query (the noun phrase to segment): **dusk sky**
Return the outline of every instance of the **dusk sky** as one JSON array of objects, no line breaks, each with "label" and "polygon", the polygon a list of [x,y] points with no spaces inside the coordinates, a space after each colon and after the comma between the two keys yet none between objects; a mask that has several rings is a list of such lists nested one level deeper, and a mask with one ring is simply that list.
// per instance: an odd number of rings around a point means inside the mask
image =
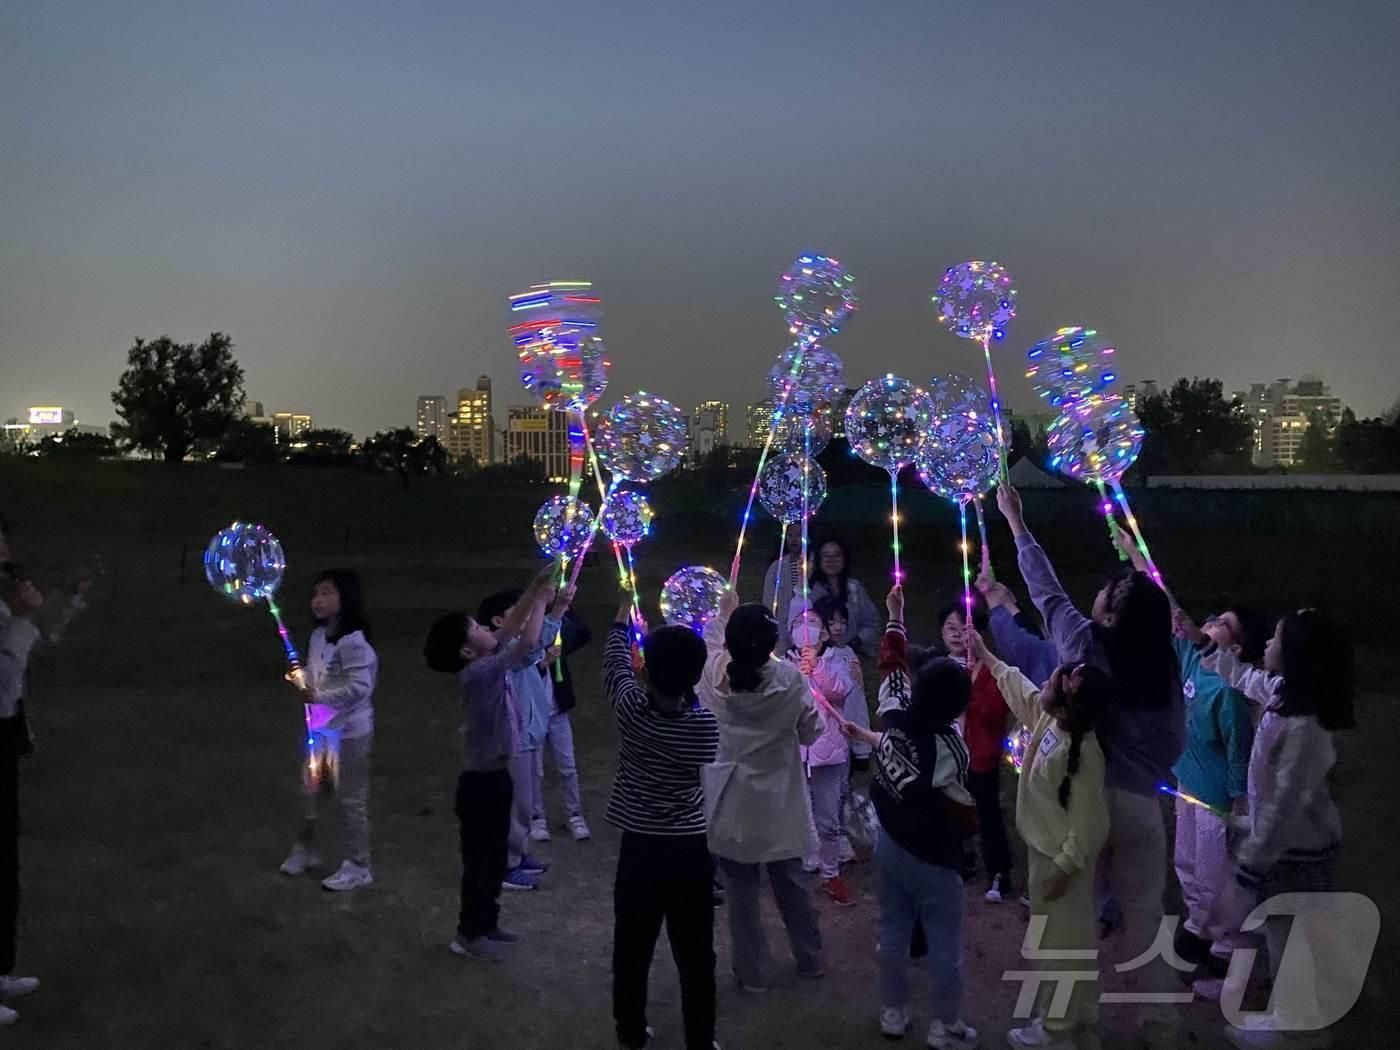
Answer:
[{"label": "dusk sky", "polygon": [[753,401],[787,333],[771,298],[781,270],[802,249],[838,256],[857,277],[862,308],[828,345],[845,359],[850,385],[887,370],[921,380],[950,368],[977,374],[981,354],[936,326],[929,295],[944,267],[967,258],[997,258],[1018,278],[1020,315],[999,354],[1010,403],[1035,408],[1021,377],[1025,348],[1061,324],[1088,323],[1116,341],[1125,380],[1213,374],[1234,386],[1315,371],[1362,415],[1381,413],[1400,392],[1400,2],[1348,0],[1078,0],[630,3],[310,2],[306,3],[125,2],[8,4],[0,52],[0,419],[34,404],[65,404],[91,424],[115,418],[109,397],[134,336],[232,334],[250,397],[359,433],[411,422],[414,400],[493,376],[499,405],[522,402],[506,328],[505,296],[540,279],[590,277],[604,297],[613,382],[602,402],[643,386],[688,407],[705,398]]}]

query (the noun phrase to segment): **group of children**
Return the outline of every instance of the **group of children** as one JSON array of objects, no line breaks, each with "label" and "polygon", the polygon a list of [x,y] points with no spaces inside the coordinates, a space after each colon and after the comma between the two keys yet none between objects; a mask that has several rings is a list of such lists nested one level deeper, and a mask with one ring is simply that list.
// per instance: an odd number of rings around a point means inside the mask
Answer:
[{"label": "group of children", "polygon": [[[843,544],[820,544],[817,569],[806,583],[779,557],[760,604],[728,591],[702,635],[675,625],[640,634],[627,593],[605,641],[603,685],[621,738],[608,820],[622,832],[614,892],[613,1010],[620,1047],[647,1046],[647,972],[664,923],[680,976],[686,1048],[712,1050],[715,1037],[714,885],[718,874],[726,893],[733,977],[743,993],[771,989],[774,967],[760,917],[760,885],[766,873],[801,977],[823,977],[827,959],[806,873],[815,871],[831,901],[855,903],[840,866],[854,855],[844,824],[852,765],[873,765],[870,793],[880,828],[874,854],[878,900],[879,1031],[902,1039],[914,1019],[906,978],[911,952],[929,957],[928,1047],[966,1049],[979,1041],[962,1012],[962,917],[969,842],[980,833],[989,902],[1012,896],[1012,858],[999,798],[1009,720],[1023,732],[1014,821],[1026,849],[1027,955],[1051,970],[1065,965],[1044,952],[1097,960],[1102,933],[1117,926],[1130,987],[1150,1001],[1175,983],[1173,963],[1198,975],[1197,994],[1218,998],[1224,968],[1252,904],[1280,892],[1330,890],[1342,829],[1327,783],[1336,755],[1331,733],[1353,725],[1350,644],[1340,630],[1312,609],[1285,616],[1270,640],[1258,615],[1234,606],[1196,627],[1138,563],[1108,580],[1087,616],[1074,607],[1025,522],[1016,490],[1003,485],[997,500],[1015,538],[1020,570],[1045,627],[1043,638],[1004,585],[984,575],[970,621],[962,604],[939,613],[940,646],[911,651],[899,585],[886,598],[886,629],[873,639]],[[546,747],[562,775],[566,822],[574,839],[587,840],[569,719],[574,697],[566,656],[590,639],[553,564],[520,591],[488,595],[473,615],[454,611],[433,623],[422,651],[430,669],[458,676],[462,697],[463,761],[456,794],[462,873],[454,953],[500,963],[518,937],[499,925],[502,889],[534,889],[547,868],[528,847],[551,836],[541,784]],[[315,832],[319,796],[329,786],[344,820],[346,859],[322,885],[341,892],[372,884],[367,801],[377,661],[357,575],[332,569],[317,577],[305,674],[304,823],[282,871],[296,876],[319,864]],[[0,999],[31,992],[38,981],[12,975],[17,886],[15,762],[26,741],[22,702],[29,649],[57,634],[81,603],[81,587],[48,602],[11,561],[7,544],[0,549]],[[1097,1047],[1099,983],[1080,978],[1066,1001],[1045,984],[1029,1023],[1007,1034],[1012,1047]],[[1151,959],[1162,926],[1167,843],[1159,793],[1170,782],[1178,784],[1174,858],[1186,915],[1168,957]],[[860,661],[878,644],[879,730],[872,729]],[[1150,1040],[1176,1041],[1171,1012],[1147,1005],[1138,1018]],[[1269,959],[1276,968],[1289,930],[1286,916],[1265,921]],[[1240,1046],[1278,1040],[1268,1025],[1226,1032]],[[1306,1028],[1306,1009],[1282,1003],[1287,1022]],[[0,1005],[0,1025],[16,1017]]]}]

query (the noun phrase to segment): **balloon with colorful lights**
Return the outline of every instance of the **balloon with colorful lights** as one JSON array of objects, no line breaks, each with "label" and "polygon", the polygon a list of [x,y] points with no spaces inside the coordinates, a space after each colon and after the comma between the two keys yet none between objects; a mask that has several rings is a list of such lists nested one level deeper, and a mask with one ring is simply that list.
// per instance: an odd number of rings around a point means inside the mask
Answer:
[{"label": "balloon with colorful lights", "polygon": [[963,418],[960,425],[949,423],[937,432],[931,432],[928,439],[920,446],[915,462],[918,475],[923,484],[938,496],[956,503],[964,502],[984,496],[994,488],[1000,476],[999,451],[993,424],[988,416],[976,420]]},{"label": "balloon with colorful lights", "polygon": [[847,437],[853,450],[865,461],[887,471],[896,472],[913,461],[932,420],[934,407],[927,394],[908,380],[888,374],[865,383],[850,400],[845,419]]},{"label": "balloon with colorful lights", "polygon": [[816,515],[827,494],[827,483],[824,469],[813,460],[798,453],[785,452],[770,458],[760,475],[758,500],[768,513],[784,525],[791,525]]},{"label": "balloon with colorful lights", "polygon": [[775,298],[792,335],[804,342],[819,340],[836,333],[856,307],[858,301],[853,277],[837,260],[818,254],[804,254],[798,258],[780,278],[779,291]]},{"label": "balloon with colorful lights", "polygon": [[1036,343],[1027,354],[1029,365],[1025,374],[1037,394],[1052,406],[1059,408],[1080,403],[1101,394],[1116,381],[1115,348],[1094,330],[1079,326],[1061,327],[1053,336]]},{"label": "balloon with colorful lights", "polygon": [[1123,398],[1109,394],[1068,406],[1047,430],[1048,466],[1077,480],[1094,483],[1117,483],[1139,457],[1145,433],[1136,414]]},{"label": "balloon with colorful lights", "polygon": [[678,570],[663,583],[659,607],[667,624],[687,626],[697,633],[703,633],[705,626],[718,615],[720,599],[728,588],[726,579],[715,570],[702,566],[689,566]]},{"label": "balloon with colorful lights", "polygon": [[1016,316],[1015,301],[1016,293],[1011,276],[999,263],[992,261],[972,260],[949,267],[931,298],[938,311],[938,320],[947,330],[960,337],[979,340],[1004,338],[1006,328]]},{"label": "balloon with colorful lights", "polygon": [[799,455],[810,453],[813,458],[823,452],[832,438],[834,427],[834,413],[830,405],[825,405],[807,412],[789,411],[783,413],[773,421],[773,447],[782,450]]},{"label": "balloon with colorful lights", "polygon": [[609,362],[599,333],[603,305],[588,281],[554,281],[533,286],[529,290],[509,297],[512,325],[507,329],[517,352],[522,384],[539,405],[560,410],[580,412],[596,401],[606,387]]},{"label": "balloon with colorful lights", "polygon": [[991,399],[985,385],[957,372],[931,377],[927,390],[933,409],[934,422],[937,426],[946,420],[989,418],[992,414]]},{"label": "balloon with colorful lights", "polygon": [[808,413],[820,406],[838,404],[845,391],[844,365],[839,356],[818,343],[804,344],[799,343],[783,351],[768,372],[767,380],[775,406],[785,404],[787,409]]},{"label": "balloon with colorful lights", "polygon": [[206,578],[215,591],[229,599],[247,604],[272,598],[280,585],[286,568],[282,545],[274,534],[263,524],[236,521],[214,535],[206,550],[204,560]]},{"label": "balloon with colorful lights", "polygon": [[552,497],[541,505],[534,518],[533,529],[535,538],[541,552],[548,557],[564,557],[572,560],[581,553],[593,529],[594,513],[588,504],[561,494]]},{"label": "balloon with colorful lights", "polygon": [[633,489],[618,489],[608,495],[602,511],[602,530],[610,540],[624,547],[629,548],[649,535],[654,513],[645,495]]},{"label": "balloon with colorful lights", "polygon": [[679,466],[684,454],[688,438],[686,422],[681,410],[665,399],[642,391],[624,396],[598,423],[595,436],[597,454],[603,466],[617,479],[638,482],[654,481]]}]

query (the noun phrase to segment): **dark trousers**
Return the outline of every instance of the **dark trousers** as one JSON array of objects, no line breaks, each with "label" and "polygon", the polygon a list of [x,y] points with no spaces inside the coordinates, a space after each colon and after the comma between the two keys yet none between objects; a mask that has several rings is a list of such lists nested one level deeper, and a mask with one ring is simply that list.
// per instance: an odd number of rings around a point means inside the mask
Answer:
[{"label": "dark trousers", "polygon": [[989,879],[997,875],[1008,876],[1011,870],[1012,860],[1000,797],[1000,767],[995,767],[987,772],[968,772],[967,786],[976,804],[982,855]]},{"label": "dark trousers", "polygon": [[[0,728],[0,976],[12,973],[15,964],[17,924],[19,905],[18,806],[17,789],[17,756],[9,745],[4,728]],[[0,719],[0,723],[10,723],[15,719]]]},{"label": "dark trousers", "polygon": [[507,855],[512,799],[512,785],[509,770],[490,771],[465,771],[459,775],[456,800],[462,862],[458,935],[467,941],[483,936],[497,927],[499,916],[498,900],[507,866]]},{"label": "dark trousers", "polygon": [[686,1050],[711,1050],[714,1039],[716,1003],[712,864],[705,835],[659,836],[624,831],[621,842],[614,892],[613,1010],[618,1040],[623,1046],[640,1048],[646,1044],[646,1010],[648,978],[656,942],[664,921],[679,975]]}]

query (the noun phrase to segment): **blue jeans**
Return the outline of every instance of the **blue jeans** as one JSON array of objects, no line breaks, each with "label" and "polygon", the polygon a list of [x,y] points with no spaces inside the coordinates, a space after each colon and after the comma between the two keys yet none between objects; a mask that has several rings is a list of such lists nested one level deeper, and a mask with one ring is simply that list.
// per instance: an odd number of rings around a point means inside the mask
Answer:
[{"label": "blue jeans", "polygon": [[928,964],[931,980],[930,1006],[933,1018],[949,1024],[959,1020],[962,994],[962,930],[963,882],[957,870],[923,862],[897,844],[882,829],[875,852],[879,898],[879,954],[882,1006],[901,1007],[908,1005],[907,969],[909,962],[910,932],[916,921],[922,925],[928,945]]}]

